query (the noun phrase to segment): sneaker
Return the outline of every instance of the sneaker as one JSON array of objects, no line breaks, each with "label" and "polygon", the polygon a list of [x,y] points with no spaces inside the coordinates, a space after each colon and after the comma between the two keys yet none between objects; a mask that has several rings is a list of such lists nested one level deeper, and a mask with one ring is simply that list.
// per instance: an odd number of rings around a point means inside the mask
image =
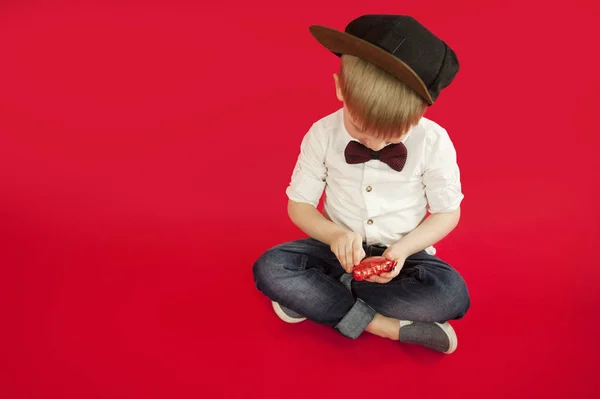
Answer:
[{"label": "sneaker", "polygon": [[282,306],[278,303],[272,300],[272,305],[275,312],[279,317],[279,318],[288,323],[298,323],[306,320],[306,318],[294,312],[293,311]]},{"label": "sneaker", "polygon": [[417,344],[447,354],[451,354],[457,349],[458,341],[456,334],[450,323],[424,322],[400,321],[400,342],[405,343]]}]

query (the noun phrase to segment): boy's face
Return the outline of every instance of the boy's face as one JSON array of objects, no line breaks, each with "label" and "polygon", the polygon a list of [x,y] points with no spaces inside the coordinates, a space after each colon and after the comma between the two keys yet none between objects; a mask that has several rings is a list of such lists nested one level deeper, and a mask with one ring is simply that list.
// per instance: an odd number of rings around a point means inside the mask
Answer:
[{"label": "boy's face", "polygon": [[[384,140],[369,135],[368,132],[362,131],[359,124],[353,120],[345,104],[344,105],[344,125],[350,136],[359,141],[364,145],[372,150],[377,151],[390,144],[400,143],[405,138],[405,134],[397,138]],[[344,102],[342,94],[337,74],[334,74],[334,78],[336,87],[336,96],[340,101]]]}]

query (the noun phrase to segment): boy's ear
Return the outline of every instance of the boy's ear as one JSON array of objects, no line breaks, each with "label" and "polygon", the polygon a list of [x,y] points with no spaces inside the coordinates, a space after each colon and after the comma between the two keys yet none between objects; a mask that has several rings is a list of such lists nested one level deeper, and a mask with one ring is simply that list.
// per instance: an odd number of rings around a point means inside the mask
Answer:
[{"label": "boy's ear", "polygon": [[336,92],[336,96],[338,99],[338,100],[343,102],[344,101],[341,88],[340,86],[339,77],[335,72],[333,75],[335,84]]}]

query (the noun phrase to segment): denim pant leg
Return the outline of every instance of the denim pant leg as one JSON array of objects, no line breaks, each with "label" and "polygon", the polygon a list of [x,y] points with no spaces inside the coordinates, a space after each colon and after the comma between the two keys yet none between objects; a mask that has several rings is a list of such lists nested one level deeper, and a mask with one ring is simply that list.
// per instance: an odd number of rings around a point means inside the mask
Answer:
[{"label": "denim pant leg", "polygon": [[339,279],[345,273],[339,262],[328,246],[316,240],[309,238],[278,245],[266,251],[255,263],[253,267],[254,277],[257,288],[272,300],[316,323],[332,326],[343,335],[353,339],[359,336],[374,317],[375,311],[362,300],[355,298]]},{"label": "denim pant leg", "polygon": [[[407,258],[405,263],[399,275],[387,284],[372,283],[363,281],[352,281],[352,290],[355,296],[362,299],[380,314],[400,320],[431,322],[441,322],[463,318],[470,306],[470,299],[467,287],[461,275],[449,265],[435,256],[430,255],[423,250]],[[367,256],[380,255],[385,251],[380,247],[367,247]]]}]

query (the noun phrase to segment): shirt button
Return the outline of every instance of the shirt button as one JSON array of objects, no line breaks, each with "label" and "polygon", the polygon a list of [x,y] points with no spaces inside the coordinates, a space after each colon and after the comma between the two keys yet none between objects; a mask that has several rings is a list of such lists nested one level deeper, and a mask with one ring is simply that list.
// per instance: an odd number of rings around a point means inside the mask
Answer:
[{"label": "shirt button", "polygon": [[366,189],[367,192],[371,192],[372,191],[372,187],[371,186],[367,186]]},{"label": "shirt button", "polygon": [[367,222],[368,225],[372,225],[373,224],[373,220],[371,219],[370,218]]}]

